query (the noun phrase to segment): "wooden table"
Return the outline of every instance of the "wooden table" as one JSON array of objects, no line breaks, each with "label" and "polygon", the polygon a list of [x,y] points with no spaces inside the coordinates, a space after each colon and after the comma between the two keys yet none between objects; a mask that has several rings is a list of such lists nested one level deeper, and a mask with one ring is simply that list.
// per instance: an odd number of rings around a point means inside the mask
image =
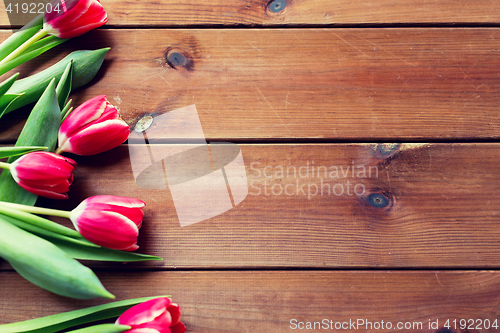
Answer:
[{"label": "wooden table", "polygon": [[[336,330],[389,332],[499,332],[498,328],[487,328],[487,320],[498,323],[500,296],[500,149],[498,142],[500,135],[500,12],[497,1],[287,0],[246,0],[132,1],[101,0],[110,18],[107,26],[70,41],[21,69],[23,76],[39,70],[73,50],[112,47],[96,80],[72,94],[75,106],[96,95],[106,94],[132,128],[145,115],[156,115],[195,104],[208,142],[227,141],[239,144],[244,160],[251,192],[241,204],[217,217],[181,228],[169,190],[141,189],[134,181],[127,145],[93,157],[75,157],[79,164],[68,202],[39,201],[39,205],[71,209],[89,195],[108,194],[136,197],[147,202],[146,214],[139,241],[139,252],[161,256],[164,261],[135,264],[88,263],[118,300],[169,293],[181,306],[188,332],[319,332]],[[29,284],[2,262],[0,292],[0,324],[106,303],[102,300],[78,301],[56,296]],[[1,144],[14,143],[28,111],[20,117],[8,116],[0,125]],[[332,170],[357,166],[375,166],[377,175],[365,176],[350,173],[331,175]],[[300,175],[279,173],[279,167],[310,167]],[[475,320],[468,329],[453,328],[454,319]],[[360,195],[346,193],[348,182],[366,190]],[[332,192],[311,194],[324,181],[331,185]],[[2,39],[10,35],[6,15],[2,15]],[[322,322],[322,329],[306,330],[307,323]],[[354,329],[348,321],[362,324]],[[451,330],[443,328],[449,318]]]}]

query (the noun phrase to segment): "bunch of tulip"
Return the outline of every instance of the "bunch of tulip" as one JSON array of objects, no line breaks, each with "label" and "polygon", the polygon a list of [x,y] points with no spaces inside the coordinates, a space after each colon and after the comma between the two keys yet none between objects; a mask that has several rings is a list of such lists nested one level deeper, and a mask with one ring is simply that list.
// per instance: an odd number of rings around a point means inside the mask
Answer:
[{"label": "bunch of tulip", "polygon": [[[184,333],[187,329],[180,320],[181,316],[180,306],[172,301],[169,296],[161,296],[135,299],[110,303],[103,305],[59,314],[15,323],[0,325],[0,333],[10,333],[33,332],[54,333],[64,330],[69,333],[119,333],[123,332],[128,333]],[[114,324],[101,324],[78,329],[79,330],[66,330],[69,328],[79,325],[79,326],[116,317],[119,316]]]},{"label": "bunch of tulip", "polygon": [[[106,195],[93,196],[84,200],[72,211],[61,211],[34,206],[39,196],[55,199],[67,199],[77,162],[61,153],[68,153],[86,156],[101,153],[118,146],[127,139],[130,131],[118,112],[103,96],[94,97],[73,110],[68,99],[71,90],[88,82],[92,79],[101,65],[107,49],[94,51],[77,51],[53,66],[33,76],[17,81],[18,73],[0,84],[0,116],[32,102],[36,102],[14,147],[0,147],[0,158],[8,158],[7,162],[0,162],[0,168],[4,169],[0,176],[0,257],[8,261],[17,272],[29,281],[45,289],[60,295],[82,299],[97,297],[115,298],[104,287],[92,271],[75,259],[116,261],[120,262],[150,260],[157,260],[161,258],[129,252],[138,249],[137,239],[144,215],[144,202],[137,199]],[[52,0],[54,10],[33,21],[0,45],[0,70],[2,74],[20,64],[27,61],[69,38],[75,37],[102,25],[107,21],[106,14],[98,0]],[[39,214],[65,217],[72,221],[76,231],[39,216]]]}]

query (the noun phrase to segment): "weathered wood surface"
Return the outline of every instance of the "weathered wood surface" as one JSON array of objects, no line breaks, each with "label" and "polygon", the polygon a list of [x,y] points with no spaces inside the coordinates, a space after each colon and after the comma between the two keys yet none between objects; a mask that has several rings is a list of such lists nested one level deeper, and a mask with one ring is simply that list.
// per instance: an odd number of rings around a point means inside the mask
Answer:
[{"label": "weathered wood surface", "polygon": [[[125,269],[152,267],[173,269],[196,268],[365,268],[500,268],[498,221],[500,212],[500,175],[498,171],[500,144],[480,144],[405,144],[399,147],[389,145],[357,144],[240,145],[247,171],[249,193],[245,200],[233,209],[216,217],[185,227],[180,226],[169,188],[153,190],[139,187],[134,181],[127,146],[93,157],[75,157],[79,163],[68,201],[41,200],[39,204],[70,210],[88,196],[106,194],[136,197],[146,202],[146,214],[139,241],[139,252],[157,255],[165,260],[139,264],[111,265]],[[200,200],[204,192],[200,189],[189,194],[193,201]],[[152,180],[165,183],[162,175]]]},{"label": "weathered wood surface", "polygon": [[[192,104],[196,105],[206,137],[210,139],[241,140],[347,140],[352,141],[401,140],[498,139],[500,135],[498,107],[500,28],[485,29],[307,29],[151,30],[108,30],[91,32],[86,38],[72,41],[56,53],[62,58],[70,49],[112,47],[101,73],[94,83],[75,97],[75,105],[93,96],[104,94],[120,109],[125,120],[132,126],[145,114],[160,114]],[[2,120],[0,140],[13,140],[20,126],[11,131],[12,117]],[[25,74],[34,71],[34,67],[24,67]]]},{"label": "weathered wood surface", "polygon": [[[355,1],[343,0],[336,1],[326,0],[280,0],[276,1],[260,0],[242,0],[231,2],[219,0],[200,0],[178,1],[171,0],[151,1],[140,1],[103,0],[102,3],[108,14],[109,20],[108,26],[145,26],[149,27],[162,26],[196,26],[273,25],[321,25],[344,24],[462,24],[475,24],[479,23],[496,24],[500,23],[500,13],[497,2],[492,0],[479,0],[473,1],[463,0],[455,1],[445,0],[431,1],[427,0],[421,1],[404,0],[400,1],[388,0],[359,0]],[[0,25],[6,27],[10,26],[3,1],[0,5]]]},{"label": "weathered wood surface", "polygon": [[[250,195],[234,209],[211,219],[181,229],[169,189],[155,190],[140,188],[134,181],[126,145],[103,155],[75,158],[79,163],[68,201],[39,200],[39,205],[70,210],[89,195],[110,194],[137,197],[147,202],[146,214],[139,242],[139,252],[162,256],[164,261],[134,264],[89,263],[117,299],[169,294],[181,305],[188,332],[294,332],[289,321],[312,322],[326,319],[338,322],[361,319],[373,322],[420,322],[424,325],[404,332],[438,332],[447,319],[498,320],[500,274],[473,269],[499,269],[500,159],[498,98],[499,86],[500,9],[494,0],[462,1],[355,1],[297,0],[272,3],[266,0],[218,1],[132,1],[102,0],[109,16],[108,26],[71,41],[21,68],[23,77],[44,68],[73,50],[112,47],[97,78],[87,87],[72,94],[76,105],[98,94],[106,94],[132,128],[143,115],[157,115],[195,103],[207,140],[239,142],[246,165]],[[0,324],[104,303],[104,300],[78,301],[55,296],[21,279],[5,262],[0,262]],[[9,115],[0,120],[0,143],[14,143],[29,109],[17,115]],[[425,143],[396,145],[329,143],[336,142],[420,141]],[[9,36],[7,16],[0,2],[1,41]],[[365,167],[373,174],[351,174],[352,166]],[[452,332],[499,332],[483,327]],[[286,4],[285,9],[274,14],[268,5]],[[428,141],[467,140],[473,143],[432,143]],[[366,190],[361,196],[351,195],[357,185]],[[423,28],[457,24],[468,28]],[[377,271],[341,271],[342,269],[377,269]],[[423,271],[392,271],[404,267]],[[429,329],[429,320],[440,324]],[[298,174],[286,173],[293,166]],[[403,332],[397,329],[376,332]],[[410,24],[413,28],[394,28]]]},{"label": "weathered wood surface", "polygon": [[[220,272],[212,271],[194,271],[190,272],[150,272],[100,273],[100,278],[118,300],[138,297],[168,294],[181,305],[183,322],[187,325],[187,332],[294,332],[298,331],[319,332],[347,331],[352,332],[404,332],[433,333],[438,331],[437,327],[429,330],[429,320],[434,324],[437,319],[439,329],[443,328],[447,319],[498,320],[500,277],[498,272],[337,272],[305,271]],[[44,291],[19,278],[13,273],[3,272],[0,294],[10,302],[0,302],[0,324],[77,309],[87,306],[104,303],[104,301],[81,301],[64,299]],[[293,318],[302,323],[327,320],[340,323],[359,320],[370,321],[373,325],[390,322],[394,329],[365,329],[364,325],[357,329],[337,330],[333,329],[311,330],[292,329]],[[487,329],[453,330],[445,332],[499,332],[493,328]],[[415,327],[411,329],[395,329],[399,322]]]}]

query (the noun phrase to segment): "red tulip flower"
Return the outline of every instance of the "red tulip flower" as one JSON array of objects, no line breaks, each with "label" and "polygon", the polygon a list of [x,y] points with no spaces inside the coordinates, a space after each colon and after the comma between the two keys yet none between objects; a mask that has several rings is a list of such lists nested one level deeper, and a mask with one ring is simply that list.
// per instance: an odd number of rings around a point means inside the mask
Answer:
[{"label": "red tulip flower", "polygon": [[116,324],[130,326],[133,328],[123,333],[184,333],[187,329],[181,321],[180,323],[181,312],[178,304],[172,302],[170,298],[163,297],[150,300],[134,306],[126,311],[117,319]]},{"label": "red tulip flower", "polygon": [[108,102],[105,95],[99,95],[87,101],[70,113],[61,125],[58,136],[59,146],[57,152],[68,152],[84,156],[97,154],[109,150],[118,146],[127,140],[130,133],[129,126],[122,119],[117,109]]},{"label": "red tulip flower", "polygon": [[12,176],[19,186],[28,191],[37,195],[54,199],[67,199],[69,188],[73,181],[73,171],[77,163],[69,158],[58,155],[50,152],[38,151],[24,155],[8,166]]},{"label": "red tulip flower", "polygon": [[48,7],[53,10],[45,12],[44,19],[43,29],[48,34],[64,39],[76,37],[103,25],[107,22],[107,15],[102,6],[99,0],[53,0]]},{"label": "red tulip flower", "polygon": [[[37,41],[46,36],[51,35],[63,39],[67,39],[79,36],[91,30],[104,25],[107,21],[107,15],[102,6],[99,0],[52,0],[46,7],[47,11],[44,15],[42,28],[14,50],[10,51],[9,54],[0,61],[0,67],[17,58],[32,45]],[[20,63],[27,61],[28,60],[24,60]]]},{"label": "red tulip flower", "polygon": [[138,249],[137,240],[142,221],[144,214],[142,210],[145,205],[143,201],[132,198],[104,195],[88,197],[83,201],[71,212],[69,217],[77,230],[86,239],[98,245],[109,248],[118,250],[131,251]]}]

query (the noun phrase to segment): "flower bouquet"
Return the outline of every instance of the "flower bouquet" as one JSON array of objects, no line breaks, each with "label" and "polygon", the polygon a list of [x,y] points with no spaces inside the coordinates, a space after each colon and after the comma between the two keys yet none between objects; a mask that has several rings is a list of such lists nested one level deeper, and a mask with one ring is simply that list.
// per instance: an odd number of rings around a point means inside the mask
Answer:
[{"label": "flower bouquet", "polygon": [[[127,140],[130,130],[116,109],[107,101],[105,96],[97,96],[73,109],[68,98],[72,89],[85,85],[96,75],[109,48],[92,51],[76,51],[44,71],[18,81],[19,74],[13,75],[0,84],[0,117],[21,107],[36,102],[14,147],[0,147],[0,158],[5,159],[0,165],[3,170],[0,176],[0,257],[8,261],[19,274],[32,283],[59,295],[80,299],[99,297],[114,298],[112,294],[106,290],[92,270],[80,263],[77,259],[125,262],[162,259],[154,256],[131,252],[138,248],[137,239],[144,215],[143,210],[145,204],[141,200],[110,195],[99,195],[85,199],[71,211],[54,210],[35,206],[38,196],[54,199],[66,199],[73,180],[73,171],[78,166],[72,158],[60,154],[94,155],[114,148]],[[0,44],[0,75],[71,38],[76,37],[106,23],[107,19],[106,13],[98,0],[52,0],[50,8],[54,9],[37,18]],[[74,229],[56,223],[39,215],[49,215],[67,218],[73,223]]]}]

